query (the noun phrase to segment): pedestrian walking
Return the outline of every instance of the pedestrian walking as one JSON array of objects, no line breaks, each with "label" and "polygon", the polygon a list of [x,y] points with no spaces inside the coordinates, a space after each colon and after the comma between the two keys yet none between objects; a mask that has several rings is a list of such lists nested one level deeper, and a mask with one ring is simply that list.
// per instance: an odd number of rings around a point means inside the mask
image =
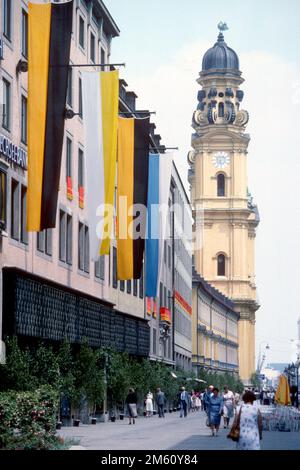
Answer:
[{"label": "pedestrian walking", "polygon": [[201,407],[201,411],[205,411],[205,407],[204,398],[205,392],[201,392],[200,397]]},{"label": "pedestrian walking", "polygon": [[193,391],[192,390],[191,401],[191,411],[193,412],[197,411],[197,394]]},{"label": "pedestrian walking", "polygon": [[214,385],[210,385],[208,389],[205,389],[205,392],[203,396],[203,401],[204,411],[206,412],[207,416],[207,425],[210,426],[209,421],[209,410],[210,398],[213,394]]},{"label": "pedestrian walking", "polygon": [[196,394],[196,401],[195,405],[196,407],[196,411],[200,411],[198,410],[202,409],[202,401],[200,397],[202,396],[200,394]]},{"label": "pedestrian walking", "polygon": [[230,419],[233,418],[234,414],[234,394],[233,392],[229,390],[228,385],[224,386],[223,401],[223,410],[224,424],[224,428],[225,430],[228,426],[229,428]]},{"label": "pedestrian walking", "polygon": [[234,401],[235,409],[238,405],[240,400],[240,394],[237,392],[235,392],[234,395]]},{"label": "pedestrian walking", "polygon": [[190,401],[188,392],[185,389],[185,387],[181,387],[180,400],[180,418],[185,417],[187,417],[187,412]]},{"label": "pedestrian walking", "polygon": [[216,386],[213,390],[213,394],[211,395],[209,399],[208,410],[209,422],[212,434],[211,435],[217,437],[220,425],[221,417],[223,409],[223,398],[219,396],[219,390]]},{"label": "pedestrian walking", "polygon": [[137,417],[137,396],[133,388],[131,388],[130,387],[129,392],[126,398],[127,411],[129,420],[129,425],[133,424],[131,423],[135,424],[135,420]]},{"label": "pedestrian walking", "polygon": [[240,427],[239,440],[236,445],[237,450],[260,450],[260,441],[262,438],[262,417],[259,408],[253,405],[256,398],[254,393],[250,391],[246,391],[243,396],[243,404],[238,408],[233,426],[234,426],[239,418],[240,423]]},{"label": "pedestrian walking", "polygon": [[149,391],[146,398],[145,402],[146,406],[146,415],[147,417],[151,417],[153,414],[153,394]]},{"label": "pedestrian walking", "polygon": [[214,387],[215,386],[211,385],[207,388],[209,389],[206,389],[203,397],[205,410],[207,411],[207,409],[209,406],[210,397],[212,396]]},{"label": "pedestrian walking", "polygon": [[159,387],[157,390],[156,399],[156,403],[158,407],[158,414],[159,418],[164,418],[164,407],[166,402],[166,398],[164,392],[163,393]]}]

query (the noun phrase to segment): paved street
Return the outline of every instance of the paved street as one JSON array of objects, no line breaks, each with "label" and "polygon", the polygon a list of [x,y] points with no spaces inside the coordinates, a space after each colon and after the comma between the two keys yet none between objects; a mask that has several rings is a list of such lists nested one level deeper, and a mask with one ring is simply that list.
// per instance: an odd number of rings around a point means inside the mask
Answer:
[{"label": "paved street", "polygon": [[[167,414],[165,419],[160,419],[155,416],[149,419],[141,417],[137,419],[135,426],[128,426],[128,420],[91,425],[80,425],[80,427],[63,428],[59,433],[62,437],[70,437],[80,440],[79,444],[88,450],[214,450],[235,450],[235,443],[226,438],[228,430],[220,429],[219,437],[210,437],[210,431],[205,425],[205,415],[202,411],[194,414],[189,414],[187,418],[180,419],[178,414]],[[262,450],[300,450],[300,433],[282,432],[263,432]]]}]

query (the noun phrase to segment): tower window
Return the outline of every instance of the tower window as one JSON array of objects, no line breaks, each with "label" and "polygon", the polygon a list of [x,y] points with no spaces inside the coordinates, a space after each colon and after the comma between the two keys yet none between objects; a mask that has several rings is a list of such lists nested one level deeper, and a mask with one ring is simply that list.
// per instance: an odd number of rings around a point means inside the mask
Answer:
[{"label": "tower window", "polygon": [[226,264],[225,255],[221,254],[219,254],[217,260],[217,268],[218,276],[225,276],[225,272]]},{"label": "tower window", "polygon": [[218,108],[218,117],[223,118],[224,116],[224,103],[220,102],[222,103],[219,103]]},{"label": "tower window", "polygon": [[219,173],[217,177],[217,193],[218,197],[225,197],[225,176],[223,173]]}]

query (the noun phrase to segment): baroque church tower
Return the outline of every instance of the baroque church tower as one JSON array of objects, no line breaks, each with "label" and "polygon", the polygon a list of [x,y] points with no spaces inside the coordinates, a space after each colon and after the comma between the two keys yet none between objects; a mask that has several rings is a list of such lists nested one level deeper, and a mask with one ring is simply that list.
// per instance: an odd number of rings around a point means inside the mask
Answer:
[{"label": "baroque church tower", "polygon": [[194,252],[194,262],[196,271],[207,281],[233,301],[240,316],[238,331],[239,347],[239,367],[240,377],[245,383],[249,383],[251,375],[255,370],[255,313],[259,306],[257,301],[255,279],[254,251],[256,228],[259,223],[259,214],[248,190],[247,177],[248,145],[251,137],[245,132],[249,117],[247,112],[241,108],[244,94],[240,87],[244,80],[239,69],[239,57],[225,42],[223,33],[221,30],[217,42],[203,57],[202,70],[197,81],[201,87],[198,93],[198,106],[193,115],[192,125],[195,131],[192,137],[192,150],[187,157],[190,166],[189,177],[191,188],[191,199],[194,215],[194,237],[197,241]]}]

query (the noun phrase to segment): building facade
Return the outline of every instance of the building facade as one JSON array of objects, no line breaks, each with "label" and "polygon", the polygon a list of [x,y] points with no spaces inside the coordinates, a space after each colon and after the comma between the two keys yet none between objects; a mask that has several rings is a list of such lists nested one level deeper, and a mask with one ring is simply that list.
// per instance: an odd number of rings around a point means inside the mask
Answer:
[{"label": "building facade", "polygon": [[[99,257],[97,262],[91,261],[89,250],[89,227],[85,203],[85,149],[82,108],[81,69],[76,67],[70,68],[66,107],[73,118],[66,119],[57,215],[56,228],[38,233],[26,233],[27,156],[27,75],[26,70],[28,51],[27,35],[28,23],[27,0],[3,0],[0,4],[1,29],[0,55],[1,113],[0,149],[0,359],[5,360],[5,335],[17,334],[25,343],[31,343],[40,338],[53,341],[59,341],[66,337],[72,342],[80,343],[85,336],[94,347],[108,346],[138,356],[147,356],[175,364],[174,346],[177,342],[173,327],[174,250],[174,236],[167,240],[161,294],[156,313],[147,314],[143,272],[140,280],[117,281],[117,248],[115,240],[112,236],[110,255]],[[100,70],[93,64],[109,64],[112,39],[119,35],[119,29],[101,0],[77,0],[74,4],[70,64],[90,64],[90,70]],[[150,112],[136,110],[136,93],[127,90],[126,80],[119,79],[119,111],[121,115],[140,117]],[[150,126],[150,144],[153,152],[163,151],[154,122]],[[174,165],[170,200],[184,190]],[[189,299],[179,278],[176,282],[177,290],[188,303]],[[161,341],[161,324],[168,325],[168,340]],[[162,323],[160,306],[170,311],[170,316],[164,314]],[[109,65],[102,68],[108,71]],[[191,348],[186,354],[191,355]]]},{"label": "building facade", "polygon": [[[143,277],[138,281],[128,281],[126,288],[116,281],[116,248],[113,240],[110,255],[101,257],[96,263],[91,261],[89,251],[89,230],[84,198],[85,177],[84,172],[84,144],[81,85],[81,68],[70,68],[66,107],[78,114],[72,119],[66,120],[56,228],[38,233],[26,233],[27,156],[27,73],[22,72],[21,62],[26,65],[28,52],[27,32],[28,26],[27,2],[20,0],[4,0],[0,6],[3,52],[0,64],[0,78],[3,101],[1,108],[0,169],[1,195],[0,199],[1,221],[0,250],[1,301],[0,314],[0,332],[2,359],[5,351],[3,341],[6,334],[16,333],[25,336],[40,337],[53,340],[66,336],[71,340],[80,341],[81,336],[88,336],[88,322],[94,323],[98,336],[97,346],[112,344],[118,322],[128,340],[118,349],[145,356],[149,355],[149,327],[145,319]],[[100,70],[92,64],[109,64],[112,39],[119,35],[119,29],[101,0],[78,1],[74,2],[70,64],[89,64],[92,70]],[[47,310],[51,329],[42,324],[42,318]],[[118,312],[118,321],[105,318],[108,312]],[[84,323],[80,321],[84,303],[86,311]],[[139,338],[139,329],[143,330],[144,339]],[[140,340],[144,344],[139,353]],[[124,104],[120,97],[120,110]],[[31,327],[24,330],[25,323]],[[24,295],[28,287],[29,295]]]},{"label": "building facade", "polygon": [[193,274],[193,347],[192,355],[193,359],[193,368],[197,374],[202,369],[209,371],[227,372],[238,374],[238,327],[239,315],[235,310],[235,304],[208,283],[194,271]]},{"label": "building facade", "polygon": [[217,42],[203,57],[202,70],[197,81],[201,87],[198,93],[198,105],[193,117],[193,127],[195,131],[192,137],[193,151],[189,152],[188,160],[190,165],[189,178],[191,186],[191,201],[194,213],[196,246],[195,251],[195,269],[206,281],[234,301],[236,311],[240,313],[238,326],[239,360],[240,376],[245,383],[249,382],[251,375],[255,370],[255,312],[259,307],[256,294],[254,255],[256,228],[259,222],[259,216],[257,208],[253,203],[248,190],[247,173],[249,135],[245,132],[249,117],[247,111],[240,109],[244,94],[240,87],[244,80],[239,69],[239,60],[237,54],[225,43],[223,33],[220,32]]},{"label": "building facade", "polygon": [[176,166],[173,161],[171,177],[171,183],[169,195],[169,207],[166,239],[164,245],[164,256],[159,289],[159,296],[156,300],[146,299],[146,309],[151,328],[150,357],[154,360],[163,361],[171,366],[175,366],[185,370],[191,369],[191,353],[192,349],[191,338],[191,320],[192,258],[191,246],[192,226],[191,207],[181,179]]}]

